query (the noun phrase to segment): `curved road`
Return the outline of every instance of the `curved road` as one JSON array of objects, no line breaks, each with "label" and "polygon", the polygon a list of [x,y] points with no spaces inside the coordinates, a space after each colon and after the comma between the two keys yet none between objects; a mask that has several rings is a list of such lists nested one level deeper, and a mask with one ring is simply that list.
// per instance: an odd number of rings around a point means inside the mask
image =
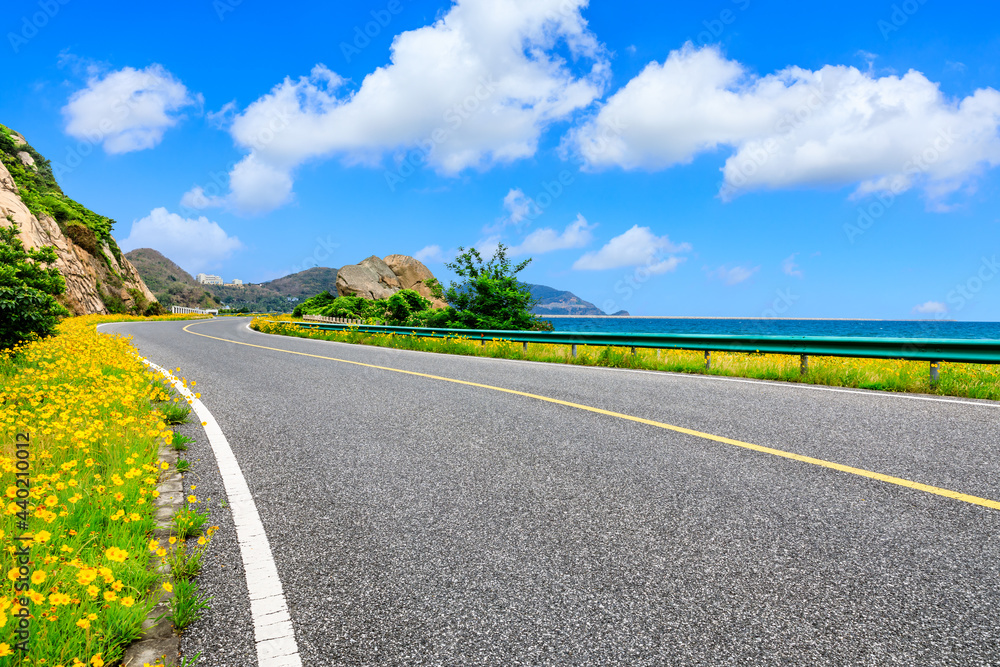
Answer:
[{"label": "curved road", "polygon": [[[261,517],[285,591],[302,665],[423,664],[433,665],[628,664],[988,665],[1000,663],[1000,436],[997,403],[941,400],[773,383],[439,355],[270,336],[247,330],[245,318],[212,321],[114,324],[100,330],[131,335],[143,356],[193,380],[232,447]],[[201,581],[214,600],[209,614],[185,633],[185,654],[204,651],[200,665],[242,667],[257,665],[246,580],[215,458],[199,425],[186,430],[197,438],[188,479],[209,502],[219,530]],[[746,447],[755,446],[810,458],[800,460]],[[865,476],[861,470],[899,479],[886,481]],[[849,466],[857,472],[829,468],[825,462]]]}]

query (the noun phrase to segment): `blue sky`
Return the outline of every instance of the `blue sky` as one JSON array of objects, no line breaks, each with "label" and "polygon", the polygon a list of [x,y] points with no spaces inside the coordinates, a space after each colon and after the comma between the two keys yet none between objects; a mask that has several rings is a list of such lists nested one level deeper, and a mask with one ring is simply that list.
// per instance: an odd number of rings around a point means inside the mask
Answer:
[{"label": "blue sky", "polygon": [[5,14],[0,121],[19,131],[53,163],[66,193],[117,221],[115,236],[124,247],[154,246],[187,269],[257,282],[316,265],[339,267],[372,255],[413,254],[446,280],[445,262],[460,245],[488,250],[500,241],[533,260],[523,279],[572,291],[606,309],[649,315],[1000,319],[1000,268],[994,260],[1000,234],[1000,135],[1000,7],[981,2],[842,2],[835,6],[749,0],[698,3],[584,2],[577,0],[386,0],[352,3],[284,2],[280,10],[255,0],[200,0],[161,6],[71,0],[15,1]]}]

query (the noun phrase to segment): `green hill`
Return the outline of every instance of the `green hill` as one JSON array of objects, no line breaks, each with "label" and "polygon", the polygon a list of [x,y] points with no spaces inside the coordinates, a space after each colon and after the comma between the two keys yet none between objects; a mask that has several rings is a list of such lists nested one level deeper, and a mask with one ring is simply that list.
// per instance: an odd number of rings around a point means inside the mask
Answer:
[{"label": "green hill", "polygon": [[336,283],[338,270],[326,267],[316,267],[260,284],[260,286],[274,291],[284,296],[304,300],[325,291],[336,293]]},{"label": "green hill", "polygon": [[193,277],[172,261],[152,248],[139,248],[126,253],[126,257],[136,268],[146,284],[164,307],[179,306],[193,308],[219,308],[219,302],[197,282]]}]

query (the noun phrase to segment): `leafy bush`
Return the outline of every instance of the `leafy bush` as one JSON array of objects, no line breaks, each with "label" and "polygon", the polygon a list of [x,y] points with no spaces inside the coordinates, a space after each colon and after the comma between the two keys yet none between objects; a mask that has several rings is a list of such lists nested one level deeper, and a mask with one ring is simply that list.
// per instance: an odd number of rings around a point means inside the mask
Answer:
[{"label": "leafy bush", "polygon": [[59,318],[70,313],[54,298],[65,291],[65,282],[57,269],[51,266],[56,260],[55,250],[49,246],[33,250],[26,250],[19,237],[17,224],[0,228],[0,349],[10,348],[25,341],[52,335]]},{"label": "leafy bush", "polygon": [[351,319],[357,319],[372,323],[405,326],[413,326],[417,316],[424,317],[432,311],[430,301],[413,290],[402,290],[385,299],[372,300],[357,296],[334,296],[327,290],[299,304],[292,313],[298,317],[308,314]]},{"label": "leafy bush", "polygon": [[[443,297],[454,310],[446,319],[471,328],[516,330],[551,329],[551,325],[531,313],[531,309],[537,302],[526,285],[517,280],[516,275],[530,264],[530,258],[514,266],[507,257],[505,245],[500,244],[492,258],[486,263],[475,248],[459,248],[460,253],[455,260],[445,265],[463,279],[461,283],[452,282],[449,288],[443,292]],[[446,316],[432,316],[432,320]]]}]

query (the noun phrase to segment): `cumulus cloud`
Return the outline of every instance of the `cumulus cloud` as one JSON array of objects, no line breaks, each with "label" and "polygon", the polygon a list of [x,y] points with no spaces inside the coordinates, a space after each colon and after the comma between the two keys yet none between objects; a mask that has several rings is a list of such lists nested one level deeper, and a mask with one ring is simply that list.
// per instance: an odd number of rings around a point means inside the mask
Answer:
[{"label": "cumulus cloud", "polygon": [[676,269],[685,258],[676,256],[676,253],[688,252],[692,249],[689,243],[674,244],[667,236],[656,237],[649,228],[635,225],[631,229],[612,239],[599,250],[586,253],[573,263],[573,269],[582,270],[599,270],[623,267],[644,266],[647,271],[654,274],[664,273]]},{"label": "cumulus cloud", "polygon": [[944,303],[935,301],[928,301],[924,303],[914,307],[912,312],[919,314],[945,314],[948,312],[948,308]]},{"label": "cumulus cloud", "polygon": [[429,245],[416,252],[413,256],[416,259],[424,263],[432,262],[437,263],[445,261],[444,253],[439,245]]},{"label": "cumulus cloud", "polygon": [[794,253],[783,260],[781,265],[783,273],[792,277],[803,278],[804,274],[800,269],[795,261],[795,259],[798,253]]},{"label": "cumulus cloud", "polygon": [[527,254],[538,255],[558,250],[584,247],[590,243],[593,237],[591,231],[598,225],[589,223],[582,214],[578,214],[577,218],[564,229],[562,233],[550,228],[544,228],[536,230],[527,235],[520,244],[510,249],[510,255],[522,255]]},{"label": "cumulus cloud", "polygon": [[187,106],[201,103],[201,96],[193,96],[182,83],[160,65],[154,64],[144,69],[124,68],[101,77],[95,74],[89,78],[87,87],[74,93],[62,110],[66,124],[66,131],[70,136],[102,144],[106,153],[115,154],[148,149],[160,143],[166,130],[177,124],[180,118],[177,112]]},{"label": "cumulus cloud", "polygon": [[[729,153],[723,168],[722,199],[730,199],[747,190],[801,186],[856,186],[856,196],[889,191],[895,194],[920,186],[931,199],[943,197],[968,184],[981,170],[1000,164],[1000,92],[988,87],[961,99],[948,98],[920,72],[912,70],[901,76],[878,77],[853,67],[828,65],[816,71],[792,67],[758,78],[741,64],[723,57],[717,47],[695,48],[689,44],[671,53],[663,63],[654,62],[609,98],[594,118],[569,136],[568,141],[583,157],[590,168],[659,169],[690,162],[699,154],[723,149]],[[604,130],[610,123],[621,129],[611,135]]]},{"label": "cumulus cloud", "polygon": [[157,250],[191,273],[195,273],[216,265],[244,247],[238,238],[230,236],[216,223],[202,216],[196,219],[186,218],[160,207],[151,211],[149,215],[133,222],[129,236],[119,243],[124,251],[128,251],[136,248],[147,247]]},{"label": "cumulus cloud", "polygon": [[751,277],[758,271],[759,267],[752,268],[740,266],[728,267],[724,265],[716,269],[712,270],[706,269],[708,276],[711,278],[720,280],[727,285],[735,285],[745,281]]},{"label": "cumulus cloud", "polygon": [[433,24],[397,35],[392,43],[390,62],[367,75],[356,90],[351,91],[346,80],[323,65],[316,65],[308,76],[286,79],[234,117],[229,129],[237,144],[249,152],[247,162],[281,175],[282,186],[265,198],[258,195],[250,181],[232,177],[231,197],[235,205],[264,211],[288,201],[294,169],[306,160],[337,156],[349,163],[378,164],[387,153],[396,156],[398,173],[387,171],[387,178],[425,165],[450,176],[469,168],[484,168],[534,155],[543,129],[591,103],[603,93],[609,73],[606,55],[580,14],[588,0],[459,0]]}]

